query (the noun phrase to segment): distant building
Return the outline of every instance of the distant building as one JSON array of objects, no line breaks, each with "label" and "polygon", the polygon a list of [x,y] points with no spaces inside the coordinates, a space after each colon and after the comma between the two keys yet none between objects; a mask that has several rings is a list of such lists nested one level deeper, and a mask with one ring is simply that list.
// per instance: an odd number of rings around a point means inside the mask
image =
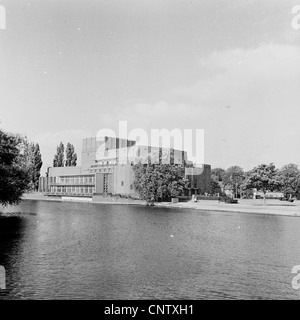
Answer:
[{"label": "distant building", "polygon": [[[168,163],[186,165],[187,161],[187,155],[185,151],[171,149],[146,146],[137,146],[135,141],[109,137],[105,137],[104,144],[94,138],[83,139],[82,149],[81,166],[71,167],[48,167],[47,178],[40,178],[40,185],[39,190],[54,196],[91,197],[95,198],[99,195],[115,194],[128,195],[139,197],[133,186],[134,180],[134,174],[132,165],[140,160],[148,159],[149,156],[158,162],[160,158],[165,159]],[[186,195],[199,194],[202,192],[210,192],[210,165],[205,165],[201,168],[195,168],[190,166],[185,168],[185,174],[190,182],[190,187],[186,191]]]},{"label": "distant building", "polygon": [[185,191],[185,195],[190,196],[194,194],[198,194],[211,193],[211,166],[206,164],[204,164],[201,168],[199,167],[186,167],[185,170],[185,176],[189,181],[189,185],[187,189]]},{"label": "distant building", "polygon": [[47,177],[40,176],[42,177],[39,178],[38,191],[39,192],[45,193],[48,192],[48,182]]},{"label": "distant building", "polygon": [[[284,196],[285,195],[281,192],[275,192],[267,191],[265,195],[266,198],[275,199],[283,198]],[[262,191],[258,191],[258,190],[254,188],[253,191],[253,199],[260,199],[264,197],[264,193]]]}]

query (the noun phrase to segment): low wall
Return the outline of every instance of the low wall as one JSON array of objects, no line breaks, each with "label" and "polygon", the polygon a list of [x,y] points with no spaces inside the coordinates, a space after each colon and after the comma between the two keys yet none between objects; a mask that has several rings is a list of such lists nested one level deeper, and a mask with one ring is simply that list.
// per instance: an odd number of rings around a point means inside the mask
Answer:
[{"label": "low wall", "polygon": [[210,196],[196,195],[198,201],[199,200],[219,200],[219,197],[215,196]]},{"label": "low wall", "polygon": [[63,201],[74,201],[79,202],[77,201],[88,202],[92,202],[92,198],[90,197],[71,197],[65,196],[67,197],[62,196],[61,199]]}]

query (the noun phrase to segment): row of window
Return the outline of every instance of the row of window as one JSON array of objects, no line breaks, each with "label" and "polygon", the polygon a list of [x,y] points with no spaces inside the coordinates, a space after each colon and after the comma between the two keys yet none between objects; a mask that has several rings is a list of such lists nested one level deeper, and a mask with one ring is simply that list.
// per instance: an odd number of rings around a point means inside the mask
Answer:
[{"label": "row of window", "polygon": [[79,187],[55,186],[51,186],[50,191],[51,193],[66,194],[75,194],[73,195],[80,194],[92,195],[95,191],[95,187],[89,187],[91,186],[85,187]]},{"label": "row of window", "polygon": [[91,175],[87,176],[77,176],[59,177],[50,177],[50,183],[67,184],[94,184],[95,182],[95,177]]},{"label": "row of window", "polygon": [[[96,160],[94,161],[98,164],[95,166],[100,166],[113,165],[117,164],[117,163],[116,159],[112,159],[107,161]],[[96,165],[92,165],[92,167],[94,166]]]},{"label": "row of window", "polygon": [[99,173],[112,173],[112,168],[106,168],[102,169],[90,169],[90,172]]}]

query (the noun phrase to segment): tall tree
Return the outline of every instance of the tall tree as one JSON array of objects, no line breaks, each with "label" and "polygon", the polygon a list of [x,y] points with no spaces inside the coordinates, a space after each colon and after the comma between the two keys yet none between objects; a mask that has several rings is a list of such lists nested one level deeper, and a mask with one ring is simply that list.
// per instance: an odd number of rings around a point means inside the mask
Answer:
[{"label": "tall tree", "polygon": [[71,166],[76,166],[77,164],[77,154],[75,153],[73,153],[72,157]]},{"label": "tall tree", "polygon": [[33,172],[32,181],[34,185],[35,190],[38,190],[38,187],[40,175],[40,171],[43,163],[42,161],[42,157],[40,152],[40,148],[38,143],[37,142],[34,146],[33,144]]},{"label": "tall tree", "polygon": [[289,197],[295,196],[300,187],[300,170],[299,170],[297,165],[295,164],[290,163],[282,167],[278,172],[278,181],[279,179],[281,185],[281,189],[285,196],[291,196]]},{"label": "tall tree", "polygon": [[278,178],[276,166],[272,163],[268,165],[264,164],[259,165],[259,166],[254,168],[251,172],[247,183],[247,187],[254,188],[255,188],[263,192],[264,200],[264,204],[266,204],[266,192],[269,191],[275,191],[279,189],[280,187],[280,182]]},{"label": "tall tree", "polygon": [[77,154],[75,152],[73,144],[67,143],[66,152],[66,166],[76,166],[77,160]]},{"label": "tall tree", "polygon": [[55,155],[54,154],[53,167],[64,167],[64,146],[62,142],[61,141],[58,147],[57,146],[57,151]]},{"label": "tall tree", "polygon": [[233,166],[229,168],[228,168],[224,174],[223,177],[223,181],[224,185],[228,185],[232,187],[236,196],[236,198],[244,180],[245,176],[244,172],[242,168],[238,166]]},{"label": "tall tree", "polygon": [[31,178],[30,170],[27,162],[24,150],[26,149],[26,142],[19,136],[11,134],[6,133],[0,130],[0,198],[0,203],[3,205],[14,204],[18,203],[21,199],[23,193],[29,190]]},{"label": "tall tree", "polygon": [[30,142],[29,141],[26,136],[24,137],[18,136],[21,142],[20,145],[20,152],[22,155],[23,166],[26,166],[28,170],[29,176],[30,174],[29,190],[34,190],[33,175],[34,177],[34,164],[33,166],[34,160],[34,143]]},{"label": "tall tree", "polygon": [[211,190],[212,194],[221,193],[222,190],[221,189],[219,182],[215,181],[217,180],[211,179]]}]

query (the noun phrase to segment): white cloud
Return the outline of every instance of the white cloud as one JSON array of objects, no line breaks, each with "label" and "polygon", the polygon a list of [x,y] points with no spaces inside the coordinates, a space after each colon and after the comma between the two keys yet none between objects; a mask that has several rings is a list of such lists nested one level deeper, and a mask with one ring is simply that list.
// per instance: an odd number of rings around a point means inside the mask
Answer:
[{"label": "white cloud", "polygon": [[[136,102],[126,107],[117,107],[102,113],[99,117],[99,128],[110,128],[118,132],[118,120],[128,120],[128,130],[136,128],[142,128],[146,130],[161,128],[171,129],[178,128],[205,129],[205,161],[215,166],[219,165],[225,167],[236,164],[248,169],[261,162],[274,162],[279,166],[291,162],[299,163],[300,151],[294,146],[299,145],[300,93],[299,87],[300,75],[298,68],[300,57],[300,47],[291,45],[283,45],[270,43],[247,49],[239,48],[214,53],[206,57],[200,58],[198,66],[199,74],[198,81],[189,86],[178,87],[168,92],[156,102]],[[79,155],[81,151],[81,140],[87,136],[93,136],[97,133],[89,133],[84,130],[67,130],[57,133],[44,133],[35,138],[47,152],[54,155],[57,146],[60,141],[73,143]],[[230,104],[230,109],[224,108]],[[47,161],[52,162],[52,158]]]},{"label": "white cloud", "polygon": [[[118,109],[116,113],[106,118],[106,123],[115,123],[116,119],[129,121],[129,125],[133,128],[186,128],[204,128],[206,143],[206,160],[213,163],[222,162],[224,166],[236,163],[249,168],[256,162],[269,160],[276,162],[281,165],[287,162],[299,162],[300,153],[294,149],[295,143],[299,143],[298,125],[300,117],[300,92],[299,88],[300,76],[298,67],[300,59],[300,50],[299,46],[274,44],[271,43],[248,49],[238,48],[220,52],[216,52],[199,60],[199,80],[191,86],[179,87],[168,92],[164,98],[154,103],[137,103],[126,108]],[[284,155],[280,150],[279,145],[285,150]],[[263,147],[269,145],[268,151]],[[289,141],[283,138],[290,136]],[[230,109],[224,108],[230,104]]]}]

